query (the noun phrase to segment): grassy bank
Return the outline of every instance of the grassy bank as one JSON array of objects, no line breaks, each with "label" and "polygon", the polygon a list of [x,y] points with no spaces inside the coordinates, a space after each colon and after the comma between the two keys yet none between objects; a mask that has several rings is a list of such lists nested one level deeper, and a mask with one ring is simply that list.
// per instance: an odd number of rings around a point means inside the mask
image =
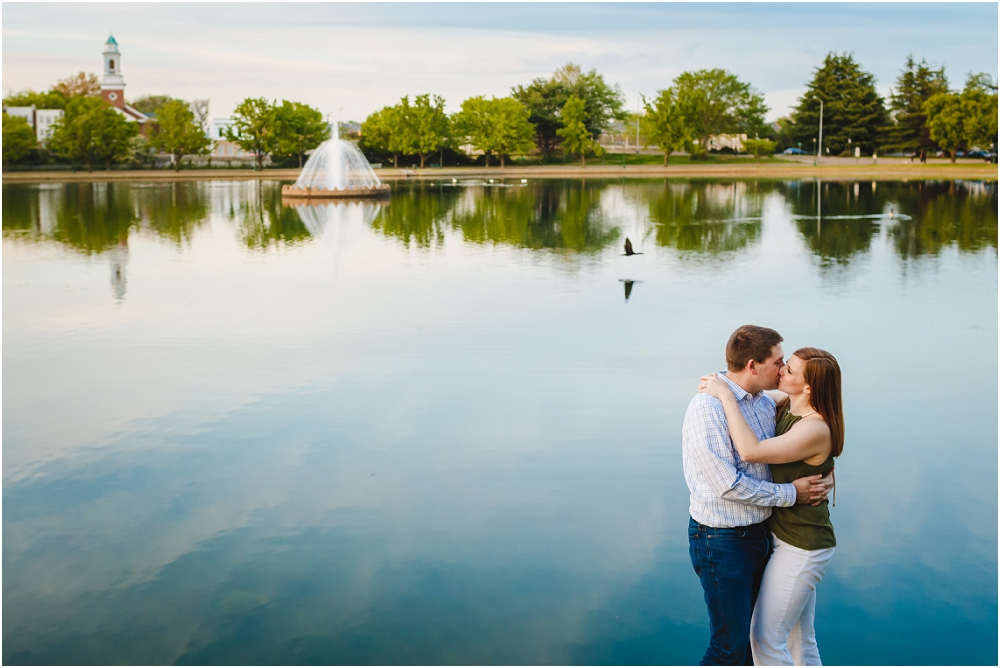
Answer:
[{"label": "grassy bank", "polygon": [[[953,164],[945,161],[922,164],[903,161],[863,165],[841,163],[816,166],[806,163],[769,158],[757,163],[743,159],[723,161],[707,164],[693,161],[673,162],[667,168],[659,164],[623,164],[607,160],[605,164],[545,165],[494,167],[454,167],[418,169],[378,169],[377,174],[383,180],[465,178],[661,178],[680,177],[721,178],[769,178],[788,179],[801,178],[885,180],[950,179],[998,179],[998,166],[977,162]],[[259,172],[243,169],[185,169],[178,172],[161,170],[70,172],[61,171],[3,172],[3,183],[33,183],[123,181],[229,180],[295,180],[299,173],[299,169],[267,169]]]}]

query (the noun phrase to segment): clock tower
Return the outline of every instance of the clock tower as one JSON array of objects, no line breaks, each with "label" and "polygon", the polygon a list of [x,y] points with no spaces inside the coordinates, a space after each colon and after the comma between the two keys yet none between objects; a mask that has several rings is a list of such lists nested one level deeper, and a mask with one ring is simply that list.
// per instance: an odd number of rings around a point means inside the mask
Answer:
[{"label": "clock tower", "polygon": [[121,58],[116,40],[110,35],[104,46],[103,56],[104,60],[104,73],[100,85],[102,98],[121,110],[125,111],[124,93],[125,83],[121,71]]}]

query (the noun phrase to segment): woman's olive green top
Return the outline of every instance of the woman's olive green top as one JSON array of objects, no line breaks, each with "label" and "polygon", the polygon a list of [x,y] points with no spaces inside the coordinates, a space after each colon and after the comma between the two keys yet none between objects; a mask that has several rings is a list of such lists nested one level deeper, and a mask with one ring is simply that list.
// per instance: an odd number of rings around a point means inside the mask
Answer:
[{"label": "woman's olive green top", "polygon": [[[820,505],[797,504],[790,507],[774,507],[769,520],[769,528],[780,540],[805,550],[817,550],[835,547],[836,543],[833,527],[830,519],[828,503],[825,499]],[[789,483],[799,478],[819,474],[825,474],[833,468],[834,460],[832,455],[820,465],[816,466],[807,464],[803,461],[771,465],[772,478],[775,483]],[[776,422],[776,436],[788,432],[801,416],[792,415],[786,406]]]}]

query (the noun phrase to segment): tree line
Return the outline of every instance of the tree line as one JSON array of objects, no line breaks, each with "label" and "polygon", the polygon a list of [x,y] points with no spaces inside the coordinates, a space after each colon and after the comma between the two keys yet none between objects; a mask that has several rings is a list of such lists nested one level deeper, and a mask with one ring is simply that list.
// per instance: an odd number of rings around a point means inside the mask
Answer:
[{"label": "tree line", "polygon": [[[172,155],[175,169],[180,169],[182,157],[209,154],[213,141],[207,136],[208,100],[185,101],[165,95],[150,95],[135,100],[129,106],[150,116],[147,136],[140,136],[139,124],[128,119],[100,96],[100,88],[96,75],[82,73],[56,83],[47,93],[28,91],[8,96],[3,102],[8,106],[34,106],[44,109],[63,109],[63,115],[52,127],[50,136],[44,147],[38,146],[35,131],[24,118],[3,114],[3,160],[5,164],[21,161],[33,154],[44,153],[42,161],[54,158],[85,166],[90,171],[95,164],[104,164],[109,170],[113,163],[149,164],[156,152]],[[305,104],[283,100],[279,105],[260,98],[248,98],[239,105],[233,115],[233,124],[224,130],[224,136],[255,156],[255,167],[261,168],[266,157],[270,155],[302,165],[306,153],[330,137],[330,129],[319,111]]]},{"label": "tree line", "polygon": [[851,54],[830,53],[816,70],[807,90],[790,116],[779,120],[778,148],[805,145],[812,153],[819,126],[820,102],[823,101],[823,152],[832,155],[850,155],[856,146],[869,155],[877,151],[889,153],[922,154],[944,151],[955,161],[958,151],[975,147],[995,150],[997,143],[997,85],[988,74],[968,74],[962,91],[950,90],[944,66],[934,70],[924,59],[918,63],[911,54],[907,59],[890,93],[888,104],[876,91],[873,75],[862,70]]},{"label": "tree line", "polygon": [[[442,97],[429,94],[402,97],[399,102],[370,114],[361,125],[360,147],[373,159],[387,157],[397,166],[401,157],[416,158],[422,168],[434,154],[467,152],[468,147],[483,154],[487,166],[494,157],[502,168],[511,157],[539,153],[544,160],[556,153],[577,156],[585,165],[587,155],[601,155],[599,136],[616,122],[629,120],[639,124],[645,146],[655,146],[663,153],[665,166],[673,153],[684,152],[696,159],[708,155],[710,138],[725,134],[747,134],[743,149],[758,157],[795,145],[809,153],[817,150],[821,102],[823,107],[823,148],[827,155],[850,155],[857,148],[869,155],[877,151],[914,154],[944,150],[955,160],[960,149],[997,147],[997,86],[988,74],[968,74],[963,90],[951,90],[943,67],[935,69],[909,55],[887,102],[876,92],[874,75],[864,71],[851,54],[829,53],[820,65],[792,113],[774,124],[763,121],[768,109],[760,92],[734,74],[722,69],[688,71],[677,76],[670,86],[643,100],[644,114],[628,116],[621,87],[608,84],[596,70],[585,71],[571,62],[548,77],[513,87],[505,98],[476,96],[463,101],[458,112],[448,115]],[[5,104],[66,109],[45,148],[63,159],[87,165],[133,161],[155,150],[172,155],[178,168],[182,156],[206,154],[212,145],[206,134],[207,100],[183,101],[164,96],[146,96],[130,106],[155,116],[147,138],[137,137],[138,128],[101,99],[96,76],[82,73],[60,82],[46,93],[23,93],[5,98]],[[332,135],[319,110],[299,102],[246,98],[237,106],[223,135],[253,155],[258,170],[268,157],[301,166],[307,154]],[[18,161],[35,149],[34,134],[23,119],[3,117],[3,162]]]}]

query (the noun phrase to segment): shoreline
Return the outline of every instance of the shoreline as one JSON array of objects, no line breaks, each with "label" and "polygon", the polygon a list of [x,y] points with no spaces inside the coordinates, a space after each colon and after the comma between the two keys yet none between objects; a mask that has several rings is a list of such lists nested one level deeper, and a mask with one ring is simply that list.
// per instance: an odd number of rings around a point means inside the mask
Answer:
[{"label": "shoreline", "polygon": [[[623,178],[628,179],[679,178],[775,178],[779,179],[814,178],[833,180],[890,180],[959,179],[998,180],[998,167],[990,164],[958,164],[942,163],[912,164],[907,162],[861,165],[836,164],[815,166],[800,162],[724,165],[682,165],[667,167],[660,165],[597,165],[583,167],[579,165],[555,165],[492,167],[452,167],[419,169],[387,168],[375,170],[382,181],[419,180],[438,180],[444,178]],[[79,171],[75,172],[63,171],[3,172],[3,183],[127,182],[214,180],[295,180],[301,170],[294,168],[257,171],[245,169],[186,169],[178,172],[166,170]]]}]

